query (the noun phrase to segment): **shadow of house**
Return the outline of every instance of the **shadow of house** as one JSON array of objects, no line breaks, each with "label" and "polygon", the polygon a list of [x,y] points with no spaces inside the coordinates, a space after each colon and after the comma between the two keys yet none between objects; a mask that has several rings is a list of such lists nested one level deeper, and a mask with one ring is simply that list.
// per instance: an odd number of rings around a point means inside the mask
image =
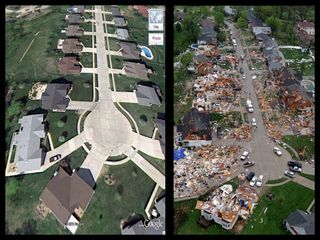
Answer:
[{"label": "shadow of house", "polygon": [[95,190],[96,188],[96,183],[94,179],[90,170],[90,169],[83,168],[79,168],[76,170],[76,174],[84,180],[91,188]]}]

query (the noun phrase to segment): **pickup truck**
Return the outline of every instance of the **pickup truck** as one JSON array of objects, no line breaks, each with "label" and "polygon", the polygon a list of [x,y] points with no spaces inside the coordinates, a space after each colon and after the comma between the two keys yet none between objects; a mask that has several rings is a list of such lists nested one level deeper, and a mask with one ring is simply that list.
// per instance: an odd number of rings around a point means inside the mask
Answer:
[{"label": "pickup truck", "polygon": [[253,161],[248,161],[244,163],[243,166],[245,168],[247,168],[252,166],[256,163]]}]

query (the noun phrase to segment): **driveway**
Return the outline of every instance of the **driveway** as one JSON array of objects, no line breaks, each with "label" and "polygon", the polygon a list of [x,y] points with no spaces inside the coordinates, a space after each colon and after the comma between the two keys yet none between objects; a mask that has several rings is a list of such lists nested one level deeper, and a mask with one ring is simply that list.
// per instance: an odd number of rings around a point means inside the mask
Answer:
[{"label": "driveway", "polygon": [[133,92],[113,92],[113,98],[115,102],[115,98],[118,102],[137,103],[138,103],[138,101],[135,93]]}]

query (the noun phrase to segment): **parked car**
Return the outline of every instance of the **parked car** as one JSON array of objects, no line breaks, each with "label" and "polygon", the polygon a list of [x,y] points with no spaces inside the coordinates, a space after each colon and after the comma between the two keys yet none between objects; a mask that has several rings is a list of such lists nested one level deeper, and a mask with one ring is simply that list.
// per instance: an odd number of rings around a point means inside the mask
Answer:
[{"label": "parked car", "polygon": [[278,147],[275,147],[273,148],[274,152],[275,153],[279,156],[283,155],[282,154],[282,153]]},{"label": "parked car", "polygon": [[246,79],[245,73],[242,77],[244,79]]},{"label": "parked car", "polygon": [[252,80],[255,80],[257,76],[255,75],[253,75],[252,78]]},{"label": "parked car", "polygon": [[256,184],[257,178],[255,175],[251,180],[250,182],[250,186],[254,186]]},{"label": "parked car", "polygon": [[251,122],[252,126],[256,127],[257,126],[256,119],[254,118],[252,118]]},{"label": "parked car", "polygon": [[56,161],[61,158],[61,154],[58,154],[54,156],[49,159],[50,162]]},{"label": "parked car", "polygon": [[263,179],[263,175],[260,175],[257,181],[256,186],[261,187],[262,185]]},{"label": "parked car", "polygon": [[243,162],[247,157],[249,153],[248,151],[244,151],[240,158]]},{"label": "parked car", "polygon": [[256,163],[253,161],[248,161],[244,163],[243,166],[245,168],[247,168],[252,166]]},{"label": "parked car", "polygon": [[246,177],[247,180],[249,181],[253,180],[252,179],[255,175],[255,173],[254,172],[250,172]]},{"label": "parked car", "polygon": [[243,68],[240,68],[240,73],[243,74],[244,73]]},{"label": "parked car", "polygon": [[301,172],[301,168],[297,166],[293,166],[292,168],[290,165],[289,170],[290,170],[294,172],[299,172],[300,173]]},{"label": "parked car", "polygon": [[296,161],[288,161],[288,166],[291,167],[298,166],[296,167],[302,168],[302,164]]},{"label": "parked car", "polygon": [[284,174],[285,175],[291,178],[293,178],[295,175],[295,173],[291,171],[287,170],[286,170]]}]

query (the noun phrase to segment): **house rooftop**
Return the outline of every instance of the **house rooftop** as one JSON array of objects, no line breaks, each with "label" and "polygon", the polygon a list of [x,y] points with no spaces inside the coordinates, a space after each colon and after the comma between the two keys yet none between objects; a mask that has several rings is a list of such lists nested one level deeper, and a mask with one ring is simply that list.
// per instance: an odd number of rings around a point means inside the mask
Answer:
[{"label": "house rooftop", "polygon": [[114,20],[115,26],[120,27],[126,26],[126,23],[124,18],[122,17],[115,17]]},{"label": "house rooftop", "polygon": [[294,228],[296,233],[298,234],[305,235],[303,234],[310,235],[315,234],[315,217],[314,213],[308,214],[300,210],[296,210],[295,212],[290,213],[290,214],[286,220],[287,224],[289,224],[291,229]]},{"label": "house rooftop", "polygon": [[118,39],[125,40],[127,40],[129,37],[129,33],[127,29],[117,28],[116,32]]},{"label": "house rooftop", "polygon": [[141,49],[137,48],[137,44],[132,42],[120,42],[122,41],[118,42],[119,45],[122,50],[122,55],[124,59],[134,59],[138,60],[140,55],[140,50]]},{"label": "house rooftop", "polygon": [[306,21],[308,20],[305,20],[301,22],[298,22],[296,25],[300,28],[304,29],[309,28],[314,28],[314,23],[312,22]]},{"label": "house rooftop", "polygon": [[141,63],[127,61],[123,61],[123,63],[125,70],[127,76],[130,77],[137,78],[145,80],[148,80],[148,70],[145,64]]},{"label": "house rooftop", "polygon": [[111,6],[111,11],[113,16],[122,16],[120,12],[118,7],[116,6]]},{"label": "house rooftop", "polygon": [[138,104],[140,105],[147,106],[156,105],[160,106],[162,102],[162,95],[160,87],[155,84],[153,84],[150,86],[139,84],[137,84],[136,89],[136,93],[135,91],[138,100]]},{"label": "house rooftop", "polygon": [[70,37],[77,36],[82,36],[84,31],[79,25],[67,25],[69,26],[65,29],[66,31],[66,36]]},{"label": "house rooftop", "polygon": [[58,67],[60,72],[60,74],[75,74],[79,75],[81,71],[81,66],[79,65],[79,61],[76,56],[64,56],[64,57],[60,59],[58,63]]},{"label": "house rooftop", "polygon": [[44,122],[43,124],[44,118],[44,114],[36,114],[34,115],[30,115],[22,117],[19,121],[19,123],[21,126],[19,132],[15,137],[14,141],[14,145],[16,145],[16,151],[14,161],[16,164],[16,172],[24,172],[28,171],[39,170],[42,164],[44,157],[44,153],[41,148],[41,139],[45,137]]},{"label": "house rooftop", "polygon": [[66,225],[68,221],[72,215],[76,217],[81,219],[82,216],[78,216],[77,210],[84,211],[87,207],[94,193],[94,190],[75,172],[70,176],[63,168],[59,168],[58,173],[51,179],[46,187],[42,193],[40,199],[53,213],[62,225]]},{"label": "house rooftop", "polygon": [[70,13],[79,13],[83,14],[85,10],[84,6],[82,5],[75,5],[71,7],[66,10]]},{"label": "house rooftop", "polygon": [[263,34],[271,34],[271,29],[272,28],[268,27],[257,26],[252,28],[254,29],[252,30],[255,35],[257,36],[257,35],[262,33]]},{"label": "house rooftop", "polygon": [[69,39],[65,39],[62,44],[62,49],[63,53],[80,53],[82,51],[83,47],[83,46],[79,40],[78,38],[67,38]]},{"label": "house rooftop", "polygon": [[42,95],[41,99],[42,103],[42,108],[48,110],[58,109],[59,110],[65,111],[67,106],[68,106],[70,99],[66,97],[68,93],[70,86],[69,84],[61,84],[49,83],[46,90]]}]

